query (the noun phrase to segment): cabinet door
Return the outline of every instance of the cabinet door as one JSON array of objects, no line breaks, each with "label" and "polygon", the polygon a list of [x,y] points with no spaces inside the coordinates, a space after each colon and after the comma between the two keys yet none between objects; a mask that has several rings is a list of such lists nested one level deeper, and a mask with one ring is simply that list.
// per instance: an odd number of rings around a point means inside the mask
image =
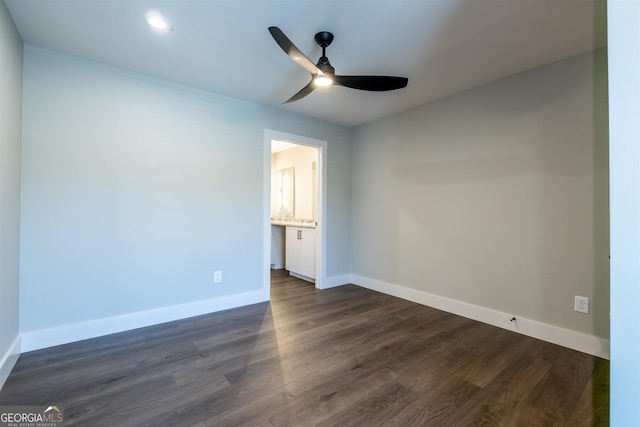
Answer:
[{"label": "cabinet door", "polygon": [[293,227],[287,226],[285,232],[285,242],[286,246],[285,251],[285,269],[289,271],[298,272],[300,261],[301,255],[299,235],[299,231],[301,228],[297,227]]},{"label": "cabinet door", "polygon": [[315,240],[315,229],[306,228],[302,228],[301,237],[301,253],[299,273],[305,276],[315,279],[315,247],[316,249]]},{"label": "cabinet door", "polygon": [[315,280],[315,229],[299,227],[293,227],[287,226],[285,240],[286,244],[285,267],[289,272],[310,278]]}]

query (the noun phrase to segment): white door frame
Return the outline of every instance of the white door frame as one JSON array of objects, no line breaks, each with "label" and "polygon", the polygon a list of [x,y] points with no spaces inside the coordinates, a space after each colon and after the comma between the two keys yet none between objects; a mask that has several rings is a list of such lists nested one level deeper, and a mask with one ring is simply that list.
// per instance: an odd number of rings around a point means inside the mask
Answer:
[{"label": "white door frame", "polygon": [[318,180],[318,213],[316,233],[316,268],[315,287],[323,290],[326,279],[326,252],[326,209],[327,187],[326,183],[327,177],[327,141],[312,138],[268,129],[264,130],[263,154],[263,210],[262,214],[263,222],[263,278],[262,289],[266,298],[270,300],[270,276],[271,226],[270,222],[271,206],[271,141],[275,139],[301,145],[309,146],[318,149],[318,161],[317,166]]}]

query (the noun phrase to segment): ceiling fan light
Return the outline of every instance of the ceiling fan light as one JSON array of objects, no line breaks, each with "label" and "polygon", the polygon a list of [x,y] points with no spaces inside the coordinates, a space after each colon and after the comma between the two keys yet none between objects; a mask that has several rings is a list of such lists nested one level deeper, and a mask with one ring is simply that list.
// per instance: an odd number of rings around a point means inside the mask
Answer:
[{"label": "ceiling fan light", "polygon": [[329,77],[323,74],[319,74],[315,77],[314,81],[315,85],[323,87],[329,86],[333,84],[333,80]]}]

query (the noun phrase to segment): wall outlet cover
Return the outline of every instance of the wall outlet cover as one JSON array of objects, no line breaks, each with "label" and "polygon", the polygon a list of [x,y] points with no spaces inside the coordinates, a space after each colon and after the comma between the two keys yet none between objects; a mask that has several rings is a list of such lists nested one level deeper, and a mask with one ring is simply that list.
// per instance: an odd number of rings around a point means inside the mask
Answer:
[{"label": "wall outlet cover", "polygon": [[583,313],[588,314],[589,312],[589,299],[588,297],[578,296],[576,294],[574,302],[574,311]]}]

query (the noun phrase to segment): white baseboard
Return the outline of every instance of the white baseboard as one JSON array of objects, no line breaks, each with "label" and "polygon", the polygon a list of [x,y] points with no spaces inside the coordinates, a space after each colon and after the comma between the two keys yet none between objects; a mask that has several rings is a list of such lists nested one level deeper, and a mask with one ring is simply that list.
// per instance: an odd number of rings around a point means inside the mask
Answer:
[{"label": "white baseboard", "polygon": [[21,336],[18,335],[14,340],[10,347],[0,360],[0,388],[1,390],[4,384],[16,363],[21,353]]},{"label": "white baseboard", "polygon": [[22,351],[25,352],[68,343],[124,331],[152,325],[248,305],[269,300],[269,288],[256,291],[167,307],[105,318],[39,330],[22,332]]},{"label": "white baseboard", "polygon": [[352,274],[349,282],[363,287],[441,310],[485,323],[565,347],[596,356],[609,359],[610,355],[610,344],[609,340],[529,319],[518,317],[515,322],[510,321],[515,314],[501,312],[487,308],[439,296],[425,292],[357,275]]},{"label": "white baseboard", "polygon": [[[9,351],[0,359],[0,388],[10,373],[21,352],[25,352],[68,343],[161,323],[243,306],[269,300],[269,289],[201,301],[67,325],[33,331],[22,332],[21,336],[17,337]],[[609,359],[609,340],[529,319],[518,317],[516,322],[511,322],[512,314],[501,312],[389,283],[357,275],[343,275],[327,277],[324,282],[323,289],[339,286],[350,283],[468,318],[499,327],[599,357]]]},{"label": "white baseboard", "polygon": [[351,283],[351,274],[346,274],[344,275],[340,275],[336,276],[326,277],[324,283],[320,289],[327,289]]}]

